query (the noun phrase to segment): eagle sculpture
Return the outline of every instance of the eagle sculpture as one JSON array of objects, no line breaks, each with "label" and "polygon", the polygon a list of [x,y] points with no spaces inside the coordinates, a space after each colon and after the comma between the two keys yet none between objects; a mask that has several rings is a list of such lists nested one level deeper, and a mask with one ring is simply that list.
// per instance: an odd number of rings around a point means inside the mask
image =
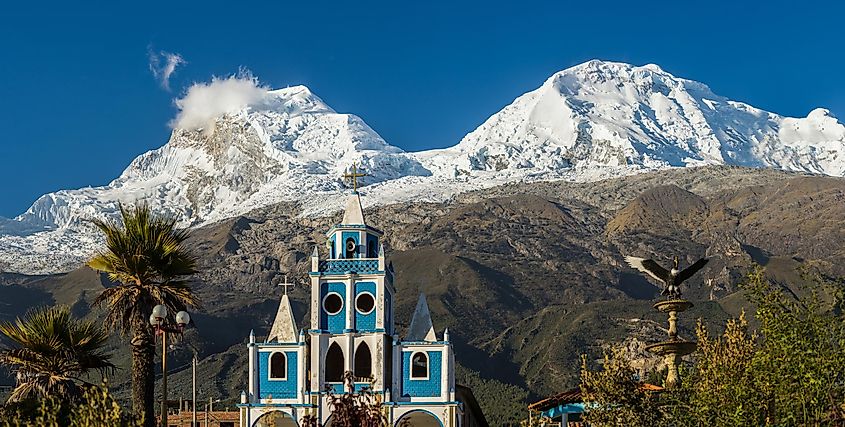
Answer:
[{"label": "eagle sculpture", "polygon": [[662,267],[653,260],[629,256],[624,259],[631,267],[650,276],[663,284],[664,288],[661,294],[672,298],[680,298],[680,284],[692,276],[706,265],[709,260],[706,258],[702,258],[683,270],[679,270],[679,260],[678,256],[673,256],[673,267],[669,270]]}]

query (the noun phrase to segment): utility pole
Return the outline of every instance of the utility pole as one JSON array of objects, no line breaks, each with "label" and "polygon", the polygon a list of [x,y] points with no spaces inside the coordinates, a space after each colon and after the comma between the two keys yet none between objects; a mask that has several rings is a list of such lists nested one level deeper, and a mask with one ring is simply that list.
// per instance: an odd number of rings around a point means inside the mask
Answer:
[{"label": "utility pole", "polygon": [[168,333],[176,333],[181,336],[186,325],[190,324],[190,317],[188,313],[184,311],[180,311],[175,315],[176,324],[168,323],[167,318],[167,309],[164,305],[160,304],[155,306],[149,320],[155,331],[155,335],[162,335],[162,390],[161,413],[161,427],[168,427],[167,418],[168,413],[167,406],[167,368],[166,364],[167,346],[167,337]]},{"label": "utility pole", "polygon": [[196,385],[197,359],[197,354],[195,350],[194,353],[192,367],[192,427],[197,427],[197,421],[196,406],[197,402]]},{"label": "utility pole", "polygon": [[167,332],[165,331],[161,334],[162,338],[162,391],[161,414],[161,427],[168,427],[167,418],[168,413],[167,404],[167,369],[166,365],[167,343]]}]

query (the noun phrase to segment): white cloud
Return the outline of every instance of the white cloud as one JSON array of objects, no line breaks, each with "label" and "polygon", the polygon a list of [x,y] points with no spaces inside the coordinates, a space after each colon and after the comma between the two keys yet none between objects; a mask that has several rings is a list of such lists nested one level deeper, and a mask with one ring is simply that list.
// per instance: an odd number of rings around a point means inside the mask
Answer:
[{"label": "white cloud", "polygon": [[182,65],[187,63],[183,57],[180,54],[163,51],[157,53],[148,48],[149,68],[153,75],[160,83],[165,90],[170,91],[169,79],[179,65]]},{"label": "white cloud", "polygon": [[242,70],[238,75],[225,78],[213,77],[210,83],[196,83],[189,87],[184,97],[174,101],[180,111],[170,123],[170,127],[191,130],[196,130],[202,128],[208,128],[215,118],[225,114],[233,113],[248,106],[258,104],[267,97],[268,88],[260,85],[258,79],[252,76],[248,71]]}]

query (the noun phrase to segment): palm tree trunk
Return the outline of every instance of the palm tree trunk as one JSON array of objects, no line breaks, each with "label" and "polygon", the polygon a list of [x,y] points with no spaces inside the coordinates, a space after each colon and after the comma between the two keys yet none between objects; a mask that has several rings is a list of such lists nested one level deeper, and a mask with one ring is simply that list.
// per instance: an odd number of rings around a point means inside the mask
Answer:
[{"label": "palm tree trunk", "polygon": [[144,322],[139,322],[135,324],[133,340],[131,341],[132,353],[132,397],[133,411],[138,418],[143,417],[145,427],[155,427],[154,407],[155,403],[154,399],[155,377],[154,362],[155,342],[149,326]]}]

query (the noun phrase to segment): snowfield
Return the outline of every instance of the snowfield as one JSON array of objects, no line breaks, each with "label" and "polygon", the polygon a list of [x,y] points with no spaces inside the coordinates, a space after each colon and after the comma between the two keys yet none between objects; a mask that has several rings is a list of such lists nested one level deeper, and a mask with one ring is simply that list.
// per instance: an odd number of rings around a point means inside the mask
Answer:
[{"label": "snowfield", "polygon": [[368,205],[415,201],[443,201],[463,192],[515,182],[546,180],[590,181],[663,168],[723,164],[773,168],[838,176],[845,176],[845,127],[825,109],[815,109],[805,118],[782,117],[714,94],[705,84],[675,77],[654,65],[639,66],[594,60],[556,73],[535,90],[518,97],[451,148],[410,153],[390,145],[358,116],[336,112],[304,86],[262,91],[243,108],[219,114],[200,127],[174,129],[166,145],[136,157],[120,176],[104,187],[57,191],[40,197],[26,212],[13,219],[0,218],[0,271],[39,274],[62,272],[76,267],[102,244],[87,218],[116,218],[118,203],[148,202],[158,212],[177,218],[181,227],[199,226],[243,214],[254,209],[284,201],[301,201],[304,216],[328,215],[343,206],[342,173],[355,161],[370,174],[361,190]]}]

